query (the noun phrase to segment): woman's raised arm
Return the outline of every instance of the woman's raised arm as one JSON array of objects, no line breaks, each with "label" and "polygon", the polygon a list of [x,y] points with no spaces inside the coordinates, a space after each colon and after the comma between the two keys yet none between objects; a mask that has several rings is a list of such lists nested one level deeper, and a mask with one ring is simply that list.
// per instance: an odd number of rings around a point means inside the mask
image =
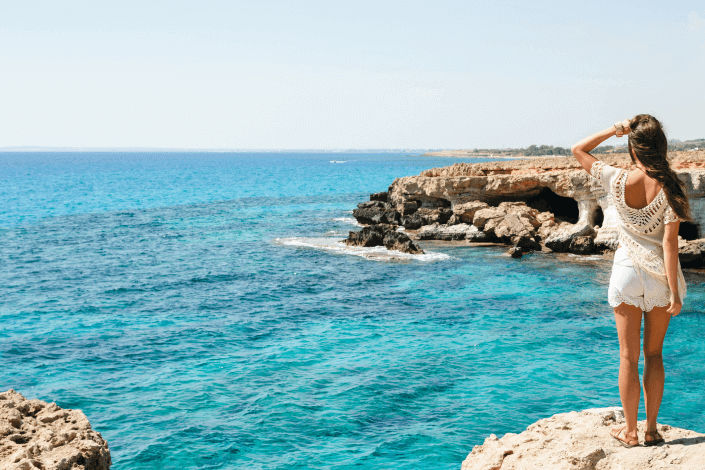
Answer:
[{"label": "woman's raised arm", "polygon": [[[589,153],[601,143],[613,136],[618,135],[617,126],[615,125],[603,130],[583,139],[571,147],[571,151],[583,168],[589,173],[590,173],[593,163],[598,160]],[[625,120],[620,123],[623,128],[622,134],[625,135],[629,133],[629,120]]]}]

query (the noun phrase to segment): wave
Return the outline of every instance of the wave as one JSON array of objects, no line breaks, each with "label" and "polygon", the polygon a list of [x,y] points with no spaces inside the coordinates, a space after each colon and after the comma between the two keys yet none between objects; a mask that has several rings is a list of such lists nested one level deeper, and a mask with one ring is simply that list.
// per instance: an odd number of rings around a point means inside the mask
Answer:
[{"label": "wave", "polygon": [[275,238],[273,242],[285,246],[304,247],[324,250],[329,252],[359,256],[372,260],[383,261],[413,261],[432,262],[452,259],[448,254],[429,252],[420,255],[410,254],[392,250],[387,250],[384,246],[372,247],[366,247],[348,246],[344,244],[340,238],[290,237],[292,238]]},{"label": "wave", "polygon": [[358,223],[356,219],[352,217],[338,217],[340,218],[335,218],[332,220],[339,222],[341,222],[359,227],[365,226],[359,223]]},{"label": "wave", "polygon": [[582,260],[604,260],[604,258],[600,256],[593,256],[579,255],[571,253],[569,253],[568,256],[574,258],[578,258]]},{"label": "wave", "polygon": [[345,163],[350,161],[336,160],[332,160],[328,162],[333,163]]}]

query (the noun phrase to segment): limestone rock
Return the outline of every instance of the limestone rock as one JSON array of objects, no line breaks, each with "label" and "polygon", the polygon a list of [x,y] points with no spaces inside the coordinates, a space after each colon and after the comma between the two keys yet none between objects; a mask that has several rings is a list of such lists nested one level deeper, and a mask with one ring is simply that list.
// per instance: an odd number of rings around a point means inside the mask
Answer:
[{"label": "limestone rock", "polygon": [[471,226],[466,224],[450,225],[443,225],[437,223],[423,227],[418,231],[417,235],[420,240],[442,240],[446,241],[457,240],[462,240],[466,239],[466,234],[471,230]]},{"label": "limestone rock", "polygon": [[[609,435],[610,430],[625,424],[620,408],[605,408],[559,414],[538,421],[519,434],[507,434],[499,439],[492,433],[482,445],[475,446],[462,464],[462,470],[536,470],[617,470],[632,469],[647,470],[654,469],[693,470],[704,468],[705,456],[705,434],[664,425],[658,427],[667,442],[661,446],[627,448],[623,447]],[[640,440],[644,437],[644,422],[640,422],[638,428]]]},{"label": "limestone rock", "polygon": [[472,224],[467,232],[466,230],[465,237],[466,241],[471,242],[482,242],[489,241],[490,237],[484,232],[479,230]]},{"label": "limestone rock", "polygon": [[465,223],[472,224],[475,214],[478,210],[483,209],[489,207],[487,203],[479,201],[474,201],[466,203],[457,205],[452,208],[454,215],[458,217],[460,221],[459,223]]},{"label": "limestone rock", "polygon": [[592,226],[585,224],[581,225],[575,224],[576,225],[571,225],[565,229],[554,232],[546,239],[545,244],[547,247],[556,252],[569,252],[573,238],[585,236],[595,237],[595,232]]},{"label": "limestone rock", "polygon": [[428,224],[438,223],[441,224],[446,224],[450,218],[453,214],[452,210],[445,208],[440,208],[431,210],[425,209],[420,209],[425,212],[425,217]]},{"label": "limestone rock", "polygon": [[[595,239],[596,249],[616,249],[618,241],[616,228],[618,216],[612,200],[590,175],[580,167],[576,160],[572,157],[544,157],[476,163],[459,163],[446,167],[427,170],[416,176],[397,178],[389,188],[389,200],[396,203],[407,200],[420,201],[424,207],[441,207],[449,204],[455,209],[465,204],[483,202],[494,206],[507,199],[539,202],[548,195],[554,198],[554,203],[545,200],[554,216],[567,215],[557,213],[560,208],[572,199],[578,210],[578,221],[575,225],[595,227],[600,210],[603,216],[603,221]],[[694,222],[700,233],[705,233],[705,152],[669,152],[671,167],[686,185],[694,216]],[[632,165],[629,156],[625,154],[601,155],[600,159],[611,165],[627,169]],[[484,222],[477,220],[477,214],[473,214],[472,223],[484,231]],[[540,227],[546,222],[534,214]],[[526,217],[531,224],[532,218]],[[471,220],[462,220],[467,224]]]},{"label": "limestone rock", "polygon": [[531,233],[520,219],[519,215],[515,213],[508,213],[507,215],[500,219],[496,226],[493,227],[494,235],[500,240],[506,243],[510,242],[513,237],[530,236]]},{"label": "limestone rock", "polygon": [[456,225],[461,224],[463,223],[459,217],[455,214],[453,214],[450,218],[447,223],[447,225]]},{"label": "limestone rock", "polygon": [[551,225],[555,225],[555,217],[553,213],[547,211],[545,212],[541,212],[535,216],[538,222],[539,222],[541,226],[545,226],[547,223]]},{"label": "limestone rock", "polygon": [[485,230],[485,226],[487,222],[496,219],[502,219],[506,214],[506,212],[496,207],[489,207],[477,210],[474,215],[472,224],[476,226],[480,230]]},{"label": "limestone rock", "polygon": [[109,470],[111,463],[111,458],[107,443],[98,432],[92,430],[85,414],[79,410],[62,409],[54,403],[50,404],[39,400],[28,400],[12,389],[0,394],[0,470]]},{"label": "limestone rock", "polygon": [[552,221],[545,221],[538,230],[536,234],[539,239],[545,242],[549,238],[555,233],[562,231],[567,231],[573,225],[567,222],[562,222],[558,224]]}]

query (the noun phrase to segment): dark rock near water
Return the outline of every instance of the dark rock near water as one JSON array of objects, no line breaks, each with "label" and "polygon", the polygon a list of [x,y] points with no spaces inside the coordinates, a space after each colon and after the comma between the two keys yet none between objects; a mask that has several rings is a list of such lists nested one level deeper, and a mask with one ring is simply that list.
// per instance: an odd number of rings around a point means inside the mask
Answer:
[{"label": "dark rock near water", "polygon": [[425,225],[427,225],[425,217],[421,213],[416,212],[416,213],[406,216],[402,217],[401,222],[405,229],[411,230],[415,230]]},{"label": "dark rock near water", "polygon": [[396,250],[404,253],[417,254],[424,254],[423,250],[416,244],[404,233],[395,231],[387,232],[384,236],[383,243],[386,248],[390,250]]},{"label": "dark rock near water", "polygon": [[399,213],[393,210],[388,209],[382,202],[382,207],[376,206],[360,208],[353,210],[353,215],[359,223],[368,225],[383,224],[396,224],[399,220]]},{"label": "dark rock near water", "polygon": [[505,253],[513,258],[517,259],[522,257],[523,253],[523,251],[521,247],[515,246],[511,248],[506,252]]},{"label": "dark rock near water", "polygon": [[465,235],[465,239],[469,242],[486,242],[491,240],[491,237],[482,231],[476,230],[474,231],[468,231]]},{"label": "dark rock near water", "polygon": [[[361,231],[350,231],[348,239],[345,240],[345,244],[353,246],[369,247],[382,246],[386,227],[380,224],[368,227],[364,227]],[[388,230],[394,230],[394,226],[390,226]]]},{"label": "dark rock near water", "polygon": [[398,204],[396,210],[403,216],[407,216],[412,214],[416,212],[419,208],[419,204],[415,201],[405,201],[405,202]]},{"label": "dark rock near water", "polygon": [[568,251],[575,254],[579,254],[586,255],[591,254],[595,252],[595,248],[594,237],[588,236],[577,236],[572,239],[570,243]]},{"label": "dark rock near water", "polygon": [[436,224],[446,224],[453,215],[453,213],[450,209],[442,208],[434,209],[424,208],[420,208],[412,213],[401,217],[401,223],[407,230],[416,230],[423,226]]},{"label": "dark rock near water", "polygon": [[432,223],[446,224],[449,220],[453,214],[452,210],[445,208],[440,208],[432,211],[431,215],[428,218],[429,222]]},{"label": "dark rock near water", "polygon": [[388,192],[380,192],[378,193],[374,193],[370,195],[370,201],[380,201],[385,203],[388,202]]},{"label": "dark rock near water", "polygon": [[542,248],[540,243],[536,241],[533,237],[525,234],[511,237],[511,241],[515,247],[521,248],[523,252],[536,251],[541,251]]},{"label": "dark rock near water", "polygon": [[361,203],[360,203],[356,206],[360,209],[368,209],[372,208],[383,209],[387,209],[387,205],[383,202],[377,201],[366,201]]},{"label": "dark rock near water", "polygon": [[349,232],[349,237],[345,241],[346,245],[367,247],[384,246],[388,249],[402,251],[400,252],[415,254],[423,254],[423,250],[410,239],[406,234],[396,231],[397,226],[388,224],[377,224],[371,226],[365,227],[360,231],[353,231]]},{"label": "dark rock near water", "polygon": [[705,239],[699,239],[687,242],[687,245],[679,249],[679,258],[682,268],[701,268],[705,266]]},{"label": "dark rock near water", "polygon": [[559,230],[550,235],[546,240],[545,245],[552,250],[556,252],[570,252],[571,243],[574,238],[586,236],[594,238],[596,234],[594,228],[587,224],[583,226],[572,226],[566,230]]}]

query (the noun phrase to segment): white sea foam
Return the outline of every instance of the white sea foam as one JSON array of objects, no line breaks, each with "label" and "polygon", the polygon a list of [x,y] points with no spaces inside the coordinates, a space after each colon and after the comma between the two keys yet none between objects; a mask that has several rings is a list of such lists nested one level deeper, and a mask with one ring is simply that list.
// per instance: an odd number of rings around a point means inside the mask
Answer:
[{"label": "white sea foam", "polygon": [[340,218],[335,218],[333,219],[334,221],[346,223],[355,226],[359,227],[363,227],[363,225],[359,223],[358,223],[356,219],[352,217],[338,217]]},{"label": "white sea foam", "polygon": [[578,258],[582,260],[603,260],[604,258],[597,256],[591,256],[579,255],[571,253],[568,254],[569,258],[570,257]]},{"label": "white sea foam", "polygon": [[332,160],[328,162],[333,163],[345,163],[349,161]]},{"label": "white sea foam", "polygon": [[286,246],[303,247],[318,249],[330,252],[358,256],[373,260],[384,261],[412,261],[431,262],[452,259],[448,254],[429,252],[418,255],[404,253],[392,250],[387,250],[384,246],[372,247],[365,247],[347,246],[338,238],[290,237],[292,238],[280,238],[274,239],[274,243]]}]

